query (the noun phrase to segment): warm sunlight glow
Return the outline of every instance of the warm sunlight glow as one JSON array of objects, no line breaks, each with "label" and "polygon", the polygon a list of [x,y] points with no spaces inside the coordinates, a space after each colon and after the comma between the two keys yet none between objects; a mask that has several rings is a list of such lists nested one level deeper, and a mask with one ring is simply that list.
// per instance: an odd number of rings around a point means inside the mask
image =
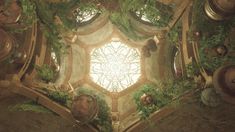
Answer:
[{"label": "warm sunlight glow", "polygon": [[105,45],[100,48],[94,49],[91,53],[91,58],[90,75],[93,81],[104,88],[111,92],[119,92],[125,89],[135,83],[136,83],[139,78],[141,73],[140,68],[140,54],[138,50],[134,48],[131,48],[124,44],[119,41],[112,41],[112,42]]}]

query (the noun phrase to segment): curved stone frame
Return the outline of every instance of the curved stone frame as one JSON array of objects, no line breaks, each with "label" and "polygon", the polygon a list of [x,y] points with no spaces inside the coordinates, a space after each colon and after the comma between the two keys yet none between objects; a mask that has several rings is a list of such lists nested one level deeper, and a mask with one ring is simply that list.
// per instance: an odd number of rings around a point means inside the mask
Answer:
[{"label": "curved stone frame", "polygon": [[[97,90],[98,93],[103,93],[109,100],[108,99],[109,105],[111,101],[111,106],[112,116],[113,116],[117,117],[117,121],[121,121],[124,128],[128,127],[132,123],[127,121],[130,119],[138,120],[138,118],[135,107],[130,106],[132,107],[131,108],[121,113],[119,110],[120,105],[122,105],[120,101],[121,100],[125,99],[125,98],[133,93],[140,88],[143,83],[157,83],[152,80],[146,75],[145,62],[146,59],[143,57],[141,57],[141,69],[142,75],[140,79],[137,83],[126,89],[118,93],[110,92],[104,89],[93,82],[89,77],[89,69],[84,70],[86,73],[82,79],[76,81],[71,84],[74,88],[77,88],[84,85],[84,86],[88,86],[92,88],[93,89]],[[132,46],[136,46],[140,48],[144,45],[145,41],[146,40],[139,41],[137,42],[126,37],[118,28],[114,27],[113,26],[112,32],[105,38],[101,41],[97,43],[95,43],[91,46],[88,45],[84,42],[77,40],[77,43],[79,43],[79,46],[85,50],[86,64],[84,65],[89,65],[89,54],[92,49],[92,48],[102,46],[105,42],[109,41],[112,37],[116,37],[120,38],[123,42],[131,45]],[[90,24],[89,25],[82,26],[77,32],[78,35],[88,35],[95,32],[99,30],[103,27],[108,23],[111,23],[108,19],[109,14],[108,12],[104,12]],[[169,31],[169,26],[165,29],[154,29],[153,30],[151,26],[146,25],[144,27],[148,26],[148,29],[143,32],[140,32],[142,29],[142,25],[145,25],[144,24],[139,25],[136,23],[141,23],[130,17],[135,23],[133,24],[135,29],[142,34],[154,35],[159,34],[164,34],[164,32]],[[68,83],[71,76],[70,75],[66,78],[69,80],[65,80],[64,79],[63,84]],[[174,23],[174,21],[179,20],[177,19],[171,22]],[[160,52],[157,54],[161,54],[164,52]],[[179,13],[176,17],[178,16],[180,17]],[[136,115],[134,116],[129,116],[131,115]],[[182,11],[183,14],[183,8],[181,11]],[[166,47],[161,47],[164,48],[168,48]],[[72,72],[72,70],[69,71]],[[158,58],[160,57],[155,57]]]},{"label": "curved stone frame", "polygon": [[[17,76],[12,78],[13,88],[12,90],[17,93],[28,97],[36,101],[41,104],[54,111],[64,118],[74,122],[77,123],[71,115],[70,110],[69,110],[65,108],[61,107],[61,105],[57,104],[53,101],[52,102],[49,98],[45,97],[34,90],[30,88],[28,88],[19,84],[20,82],[20,78],[22,78]],[[147,75],[143,74],[145,75],[135,86],[131,87],[127,90],[124,91],[120,93],[111,93],[106,92],[105,94],[111,98],[112,98],[112,112],[118,116],[118,113],[115,113],[118,104],[117,103],[118,98],[122,97],[132,92],[137,89],[138,86],[141,86],[142,83],[146,83],[150,82],[145,76]],[[127,116],[132,116],[129,118],[133,118],[133,114],[130,113],[132,113],[136,114],[135,111],[136,113],[135,109],[132,109],[120,116],[120,120],[123,120],[127,118]],[[135,125],[139,123],[138,117],[136,117],[135,120],[128,124],[128,123],[124,126],[121,127],[123,128],[121,129],[126,130],[131,127],[130,124],[134,124]],[[75,85],[78,86],[85,82],[89,83],[92,87],[97,87],[94,85],[90,83],[92,82],[88,82],[90,81],[85,79],[88,77],[84,77],[84,79],[78,81],[80,82]],[[90,48],[88,48],[84,45],[82,46],[87,48],[84,49],[88,50]],[[120,31],[116,30],[113,32],[116,33]],[[121,38],[122,37],[125,38],[124,36],[119,34]],[[157,113],[155,113],[154,115],[156,118]],[[65,81],[63,82],[65,83],[69,81],[69,80]],[[126,37],[125,41],[129,40]],[[129,122],[125,120],[124,123]],[[95,88],[95,89],[100,90],[99,88]],[[134,127],[138,129],[140,127]],[[144,58],[141,59],[145,60]]]},{"label": "curved stone frame", "polygon": [[[132,113],[137,116],[134,116],[135,119],[138,119],[138,113],[136,113],[136,109],[134,105],[134,104],[124,111],[120,111],[123,107],[123,101],[129,97],[144,84],[149,83],[153,83],[155,84],[157,82],[152,80],[147,77],[147,73],[145,65],[146,65],[146,59],[145,57],[141,55],[141,75],[140,79],[136,83],[124,90],[120,92],[110,92],[106,90],[92,81],[92,80],[89,76],[89,70],[90,66],[89,62],[90,58],[90,52],[95,48],[100,47],[107,43],[108,42],[113,38],[118,38],[124,43],[128,45],[130,45],[130,47],[134,47],[138,48],[141,53],[141,48],[144,46],[147,41],[147,38],[146,40],[142,40],[136,41],[130,39],[126,36],[116,27],[112,24],[112,30],[106,37],[101,40],[91,43],[87,44],[86,42],[79,39],[78,38],[77,42],[79,45],[79,47],[85,50],[85,57],[86,57],[84,66],[85,64],[87,68],[86,70],[85,68],[85,73],[83,78],[75,82],[71,82],[73,87],[76,88],[83,87],[83,86],[96,91],[103,94],[108,102],[111,108],[112,114],[117,120],[122,122],[123,121],[125,122],[127,118],[133,118],[132,116],[128,116]],[[100,15],[94,22],[89,25],[90,27],[87,26],[81,27],[80,32],[77,32],[78,35],[82,35],[89,36],[94,33],[100,30],[105,26],[111,22],[108,19],[109,13],[107,12],[105,13]],[[154,29],[153,31],[153,29],[148,33],[140,32],[143,34],[149,34],[153,36],[157,34],[161,36],[165,35],[166,30]],[[130,97],[127,102],[133,101]],[[146,25],[150,28],[147,29],[151,29],[150,26]],[[92,29],[90,31],[90,33],[88,29]],[[100,25],[101,26],[96,26],[96,25]],[[155,76],[152,76],[155,78],[156,74]],[[132,19],[135,21],[137,20]],[[160,76],[160,73],[159,75],[156,76]],[[130,126],[130,123],[126,123],[129,124]],[[163,52],[159,53],[160,54]],[[159,57],[154,57],[157,58]]]}]

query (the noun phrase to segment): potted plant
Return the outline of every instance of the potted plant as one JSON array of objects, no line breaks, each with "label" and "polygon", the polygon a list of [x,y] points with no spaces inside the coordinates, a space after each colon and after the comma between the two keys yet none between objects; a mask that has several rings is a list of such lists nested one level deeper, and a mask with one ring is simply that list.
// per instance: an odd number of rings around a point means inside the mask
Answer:
[{"label": "potted plant", "polygon": [[[80,118],[82,115],[83,114],[84,114],[82,118],[83,120],[81,121],[86,121],[83,123],[90,123],[97,127],[100,131],[105,132],[110,132],[113,130],[112,127],[112,123],[110,109],[106,102],[101,96],[101,95],[96,94],[95,92],[86,88],[80,88],[74,93],[76,93],[72,102],[72,114],[74,110],[78,110],[77,116]],[[87,109],[89,111],[84,111]]]},{"label": "potted plant", "polygon": [[46,64],[45,64],[41,66],[35,66],[37,73],[37,74],[41,79],[47,83],[53,80],[55,76],[54,77],[54,72],[52,68],[50,68],[50,66]]},{"label": "potted plant", "polygon": [[139,111],[140,118],[142,119],[146,119],[153,113],[164,106],[170,103],[174,100],[176,100],[186,91],[193,88],[196,88],[196,83],[195,83],[191,80],[187,78],[181,78],[171,81],[169,81],[163,84],[161,88],[159,88],[155,85],[147,84],[143,85],[134,95],[134,99],[137,106],[137,111]]}]

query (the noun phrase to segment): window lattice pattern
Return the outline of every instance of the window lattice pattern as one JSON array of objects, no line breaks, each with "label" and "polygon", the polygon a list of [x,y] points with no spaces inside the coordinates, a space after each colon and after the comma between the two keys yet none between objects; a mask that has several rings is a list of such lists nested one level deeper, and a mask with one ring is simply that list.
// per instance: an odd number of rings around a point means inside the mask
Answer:
[{"label": "window lattice pattern", "polygon": [[110,43],[105,45],[100,48],[94,49],[91,53],[91,60],[90,75],[93,81],[104,88],[111,92],[119,92],[136,83],[139,78],[141,73],[140,68],[140,54],[138,50],[134,48],[131,48],[126,45],[123,44],[119,41],[113,41]]},{"label": "window lattice pattern", "polygon": [[138,17],[142,20],[146,22],[147,22],[151,23],[152,22],[148,19],[146,14],[141,12],[142,11],[137,11],[135,12]]},{"label": "window lattice pattern", "polygon": [[80,23],[86,22],[90,20],[98,14],[98,10],[92,9],[81,10],[78,8],[73,12],[74,14],[75,17],[76,15],[76,20],[79,24]]}]

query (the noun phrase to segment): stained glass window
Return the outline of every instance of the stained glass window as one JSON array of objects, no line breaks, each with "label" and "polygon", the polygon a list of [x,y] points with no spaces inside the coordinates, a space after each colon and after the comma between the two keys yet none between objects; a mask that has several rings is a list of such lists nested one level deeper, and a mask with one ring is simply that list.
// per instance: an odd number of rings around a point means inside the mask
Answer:
[{"label": "stained glass window", "polygon": [[135,12],[138,17],[142,20],[146,22],[150,23],[152,22],[148,19],[146,14],[145,13],[141,13],[141,11],[137,11]]},{"label": "stained glass window", "polygon": [[94,49],[91,53],[91,57],[90,74],[91,77],[94,82],[107,90],[111,92],[119,92],[127,88],[137,82],[139,78],[141,73],[140,66],[140,54],[138,50],[139,49],[129,47],[121,42],[119,41],[113,41],[99,48]]},{"label": "stained glass window", "polygon": [[79,23],[81,23],[86,22],[90,20],[97,15],[99,11],[95,9],[90,8],[92,9],[87,8],[89,9],[80,10],[78,7],[77,9],[73,11],[74,16],[76,17],[76,21]]}]

